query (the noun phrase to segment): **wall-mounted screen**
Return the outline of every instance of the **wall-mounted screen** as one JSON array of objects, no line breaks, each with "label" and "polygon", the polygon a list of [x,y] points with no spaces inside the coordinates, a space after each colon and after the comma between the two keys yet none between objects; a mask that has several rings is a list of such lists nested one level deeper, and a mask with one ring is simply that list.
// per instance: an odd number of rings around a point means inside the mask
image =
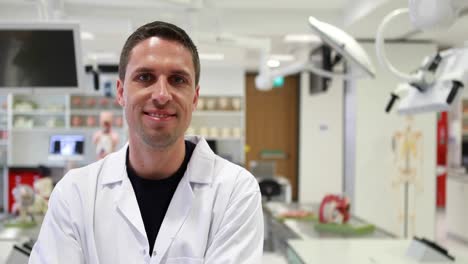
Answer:
[{"label": "wall-mounted screen", "polygon": [[83,67],[81,63],[80,36],[77,24],[36,23],[32,24],[19,23],[17,24],[0,24],[0,92],[12,92],[16,93],[31,92],[54,92],[59,93],[70,92],[77,93],[81,86],[81,81],[83,74]]},{"label": "wall-mounted screen", "polygon": [[84,154],[84,150],[85,136],[83,135],[53,135],[50,137],[49,154],[49,159],[61,159],[78,158],[82,158]]}]

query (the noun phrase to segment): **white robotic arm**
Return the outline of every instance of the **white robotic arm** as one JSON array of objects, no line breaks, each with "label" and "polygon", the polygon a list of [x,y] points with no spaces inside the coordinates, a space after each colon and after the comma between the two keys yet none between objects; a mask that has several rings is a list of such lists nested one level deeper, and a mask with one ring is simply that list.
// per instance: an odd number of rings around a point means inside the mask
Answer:
[{"label": "white robotic arm", "polygon": [[307,48],[298,56],[298,60],[289,65],[275,69],[265,68],[266,61],[263,61],[258,75],[255,80],[257,88],[261,90],[271,90],[275,77],[285,76],[298,73],[304,71],[309,71],[323,77],[332,78],[336,78],[351,79],[363,77],[374,77],[375,73],[374,67],[367,54],[355,39],[340,29],[332,25],[319,21],[313,17],[309,17],[308,21],[311,28],[322,40],[326,44],[329,46],[340,56],[345,59],[350,66],[356,69],[351,73],[342,73],[332,72],[317,66],[312,59],[311,53],[314,47]]},{"label": "white robotic arm", "polygon": [[384,48],[384,39],[383,34],[388,23],[397,16],[408,13],[415,28],[419,30],[425,30],[439,28],[445,28],[451,26],[460,14],[462,9],[468,6],[467,0],[409,0],[409,9],[399,9],[392,12],[384,18],[378,29],[376,40],[376,46],[377,56],[381,65],[389,71],[406,82],[399,85],[391,95],[391,98],[385,110],[389,112],[397,100],[401,99],[398,108],[399,114],[408,114],[432,111],[443,111],[448,109],[450,105],[456,97],[459,89],[468,85],[468,78],[467,74],[468,66],[468,47],[453,49],[431,56],[425,58],[421,66],[415,74],[406,74],[399,71],[389,62],[386,56]]},{"label": "white robotic arm", "polygon": [[[391,110],[394,103],[399,99],[401,100],[398,107],[399,114],[411,114],[432,111],[445,111],[455,99],[460,89],[468,86],[468,47],[463,48],[453,49],[448,50],[426,59],[420,71],[424,77],[421,81],[415,82],[407,82],[399,84],[397,88],[391,93],[391,98],[386,108],[387,113]],[[429,76],[432,80],[428,82]]]}]

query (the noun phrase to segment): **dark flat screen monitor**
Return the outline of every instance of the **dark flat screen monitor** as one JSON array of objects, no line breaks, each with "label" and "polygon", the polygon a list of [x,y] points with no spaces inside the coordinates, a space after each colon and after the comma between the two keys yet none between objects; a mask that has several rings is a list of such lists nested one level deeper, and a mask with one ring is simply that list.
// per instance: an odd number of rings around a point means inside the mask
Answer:
[{"label": "dark flat screen monitor", "polygon": [[463,167],[468,168],[468,141],[463,141],[462,144],[462,160],[461,162]]},{"label": "dark flat screen monitor", "polygon": [[85,136],[83,135],[53,135],[50,137],[49,154],[50,159],[67,159],[74,158],[78,159],[82,158],[84,154],[84,150]]},{"label": "dark flat screen monitor", "polygon": [[20,24],[0,24],[0,91],[7,90],[10,92],[21,92],[28,89],[53,91],[61,93],[67,90],[71,92],[77,92],[81,87],[80,83],[83,72],[83,68],[81,65],[80,38],[77,24],[36,23],[30,24],[18,23]]}]

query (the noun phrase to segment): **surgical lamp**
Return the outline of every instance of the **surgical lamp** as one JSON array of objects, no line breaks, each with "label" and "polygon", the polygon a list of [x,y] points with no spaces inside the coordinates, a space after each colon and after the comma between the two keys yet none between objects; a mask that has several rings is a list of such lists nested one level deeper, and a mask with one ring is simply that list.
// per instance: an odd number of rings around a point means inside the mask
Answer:
[{"label": "surgical lamp", "polygon": [[376,50],[378,59],[381,65],[404,82],[398,85],[396,89],[391,93],[391,97],[386,107],[386,112],[390,112],[396,101],[400,100],[398,107],[398,113],[403,114],[411,114],[432,111],[444,111],[449,109],[450,105],[455,99],[460,89],[464,87],[468,84],[468,46],[460,48],[451,49],[428,56],[424,59],[421,65],[414,74],[405,74],[396,69],[388,60],[384,48],[384,32],[390,21],[401,15],[409,14],[413,26],[418,30],[425,30],[447,28],[451,26],[460,15],[463,8],[467,6],[466,0],[449,0],[445,1],[435,0],[409,0],[409,8],[405,8],[394,10],[384,18],[379,26],[376,37]]},{"label": "surgical lamp", "polygon": [[286,66],[273,69],[264,66],[267,64],[262,60],[259,73],[255,79],[255,83],[258,90],[271,90],[275,78],[298,73],[304,71],[309,71],[326,78],[341,78],[346,80],[364,77],[375,77],[375,72],[374,67],[365,51],[355,39],[342,30],[330,24],[322,22],[311,16],[308,20],[310,28],[321,38],[325,45],[329,46],[337,53],[340,58],[344,58],[351,68],[356,69],[348,73],[340,73],[321,68],[316,65],[312,59],[314,51],[312,46],[302,51],[298,60]]}]

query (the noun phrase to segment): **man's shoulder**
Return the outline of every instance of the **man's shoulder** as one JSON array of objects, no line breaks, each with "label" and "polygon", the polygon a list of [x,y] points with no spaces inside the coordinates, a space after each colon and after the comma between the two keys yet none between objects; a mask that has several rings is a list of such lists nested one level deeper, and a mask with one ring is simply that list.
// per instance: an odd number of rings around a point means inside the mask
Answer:
[{"label": "man's shoulder", "polygon": [[106,158],[105,158],[82,167],[72,169],[67,172],[57,184],[56,188],[58,187],[63,189],[74,188],[80,188],[78,189],[87,188],[90,184],[96,184],[97,182],[99,172],[103,166]]},{"label": "man's shoulder", "polygon": [[245,190],[255,191],[259,191],[258,183],[254,176],[247,170],[243,167],[239,165],[225,159],[217,155],[216,154],[214,177],[214,181],[223,184],[227,184],[235,188],[241,188]]}]

